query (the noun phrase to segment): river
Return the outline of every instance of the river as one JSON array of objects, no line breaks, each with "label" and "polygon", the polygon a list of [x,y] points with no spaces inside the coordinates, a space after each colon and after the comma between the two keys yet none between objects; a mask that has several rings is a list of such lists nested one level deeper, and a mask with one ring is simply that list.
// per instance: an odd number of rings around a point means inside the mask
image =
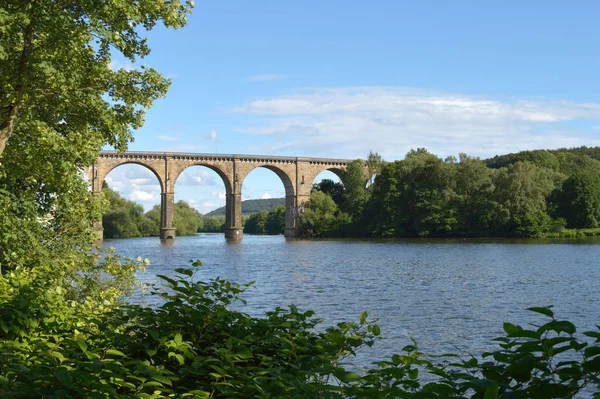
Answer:
[{"label": "river", "polygon": [[600,241],[558,242],[543,240],[406,240],[398,241],[302,240],[290,241],[281,236],[246,236],[238,243],[227,242],[221,234],[202,234],[192,237],[179,237],[169,244],[163,244],[156,238],[105,240],[105,246],[113,246],[121,255],[148,258],[152,264],[139,279],[145,282],[158,282],[156,274],[174,275],[174,268],[189,266],[188,259],[200,259],[204,265],[198,277],[204,279],[219,277],[241,283],[256,281],[255,286],[245,294],[248,304],[242,310],[256,317],[276,307],[295,304],[303,310],[314,309],[326,326],[340,321],[355,320],[366,310],[370,317],[378,318],[384,339],[356,359],[358,364],[385,358],[410,343],[410,337],[414,338],[425,353],[455,352],[465,350],[476,354],[495,347],[489,340],[502,334],[502,322],[507,321],[518,323],[542,322],[542,318],[524,309],[528,307],[554,305],[555,316],[573,321],[579,329],[594,329],[600,322],[600,245]]}]

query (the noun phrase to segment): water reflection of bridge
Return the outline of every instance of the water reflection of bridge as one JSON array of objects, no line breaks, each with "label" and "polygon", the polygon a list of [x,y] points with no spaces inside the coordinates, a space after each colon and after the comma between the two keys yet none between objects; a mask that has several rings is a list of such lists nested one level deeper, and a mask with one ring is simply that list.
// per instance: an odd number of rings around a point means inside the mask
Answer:
[{"label": "water reflection of bridge", "polygon": [[[299,211],[309,198],[312,183],[318,174],[326,170],[339,174],[351,160],[339,159],[245,155],[237,155],[186,153],[142,152],[122,152],[102,151],[95,164],[88,169],[88,175],[92,191],[99,194],[104,180],[110,171],[123,164],[139,164],[149,169],[158,179],[161,189],[161,224],[160,235],[161,239],[171,239],[175,238],[174,217],[174,188],[176,180],[186,168],[197,165],[208,167],[217,173],[223,181],[226,192],[226,211],[225,234],[227,238],[242,238],[242,185],[247,175],[255,168],[263,167],[273,171],[279,176],[285,188],[286,198],[285,235],[289,237],[296,236]],[[102,235],[102,225],[100,221],[95,225],[100,238]]]}]

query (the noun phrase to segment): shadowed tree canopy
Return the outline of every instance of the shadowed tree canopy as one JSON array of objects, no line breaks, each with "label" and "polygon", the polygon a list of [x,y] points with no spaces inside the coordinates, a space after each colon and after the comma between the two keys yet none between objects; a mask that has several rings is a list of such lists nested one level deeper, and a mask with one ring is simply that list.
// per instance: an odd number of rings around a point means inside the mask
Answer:
[{"label": "shadowed tree canopy", "polygon": [[332,198],[338,207],[342,205],[344,196],[345,189],[343,184],[339,182],[335,182],[330,179],[324,179],[317,183],[313,184],[312,190],[317,190],[327,194]]}]

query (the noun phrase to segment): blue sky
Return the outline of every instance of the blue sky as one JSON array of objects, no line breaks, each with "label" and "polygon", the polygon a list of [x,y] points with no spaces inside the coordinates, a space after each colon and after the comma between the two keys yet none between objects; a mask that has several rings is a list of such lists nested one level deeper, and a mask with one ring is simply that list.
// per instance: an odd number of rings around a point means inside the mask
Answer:
[{"label": "blue sky", "polygon": [[[387,160],[401,159],[411,148],[424,147],[441,156],[456,155],[461,151],[481,158],[528,149],[600,145],[600,23],[600,3],[589,1],[514,1],[492,2],[470,1],[311,1],[220,1],[198,1],[186,27],[176,31],[157,28],[148,35],[152,53],[141,62],[155,67],[173,80],[167,99],[157,101],[129,149],[136,150],[357,158],[366,156],[370,150],[379,152]],[[205,168],[193,167],[180,177],[176,186],[176,200],[184,199],[204,213],[224,204],[224,187],[217,175]],[[113,170],[106,181],[125,196],[143,204],[148,209],[160,201],[160,190],[154,176],[141,166],[124,166]],[[274,173],[260,168],[249,175],[243,186],[243,199],[284,196],[283,186]],[[126,62],[116,60],[113,67],[132,67]]]}]

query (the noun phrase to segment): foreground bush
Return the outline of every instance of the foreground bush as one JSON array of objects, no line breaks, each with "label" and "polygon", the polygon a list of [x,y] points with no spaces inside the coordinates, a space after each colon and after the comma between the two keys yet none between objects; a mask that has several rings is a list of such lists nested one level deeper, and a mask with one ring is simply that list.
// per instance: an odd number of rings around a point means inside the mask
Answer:
[{"label": "foreground bush", "polygon": [[0,390],[2,397],[25,398],[130,398],[188,397],[193,398],[330,398],[353,397],[376,398],[572,398],[586,387],[598,392],[600,364],[600,331],[583,332],[589,343],[575,336],[576,329],[572,323],[555,319],[550,308],[530,308],[548,319],[546,323],[528,330],[505,322],[505,336],[496,339],[501,349],[466,359],[453,354],[433,358],[422,355],[415,343],[363,373],[344,368],[343,360],[365,346],[372,346],[379,335],[379,327],[362,315],[357,323],[342,323],[318,333],[314,328],[319,321],[312,312],[300,312],[294,305],[287,309],[278,308],[259,319],[229,308],[250,284],[239,285],[218,279],[207,282],[193,280],[195,269],[178,269],[179,278],[161,277],[167,285],[151,294],[161,302],[154,308],[131,305],[117,307],[85,306],[85,299],[74,301],[65,297],[61,289],[52,289],[41,280],[20,275],[18,270],[0,280],[4,287],[12,287],[0,304]]}]

